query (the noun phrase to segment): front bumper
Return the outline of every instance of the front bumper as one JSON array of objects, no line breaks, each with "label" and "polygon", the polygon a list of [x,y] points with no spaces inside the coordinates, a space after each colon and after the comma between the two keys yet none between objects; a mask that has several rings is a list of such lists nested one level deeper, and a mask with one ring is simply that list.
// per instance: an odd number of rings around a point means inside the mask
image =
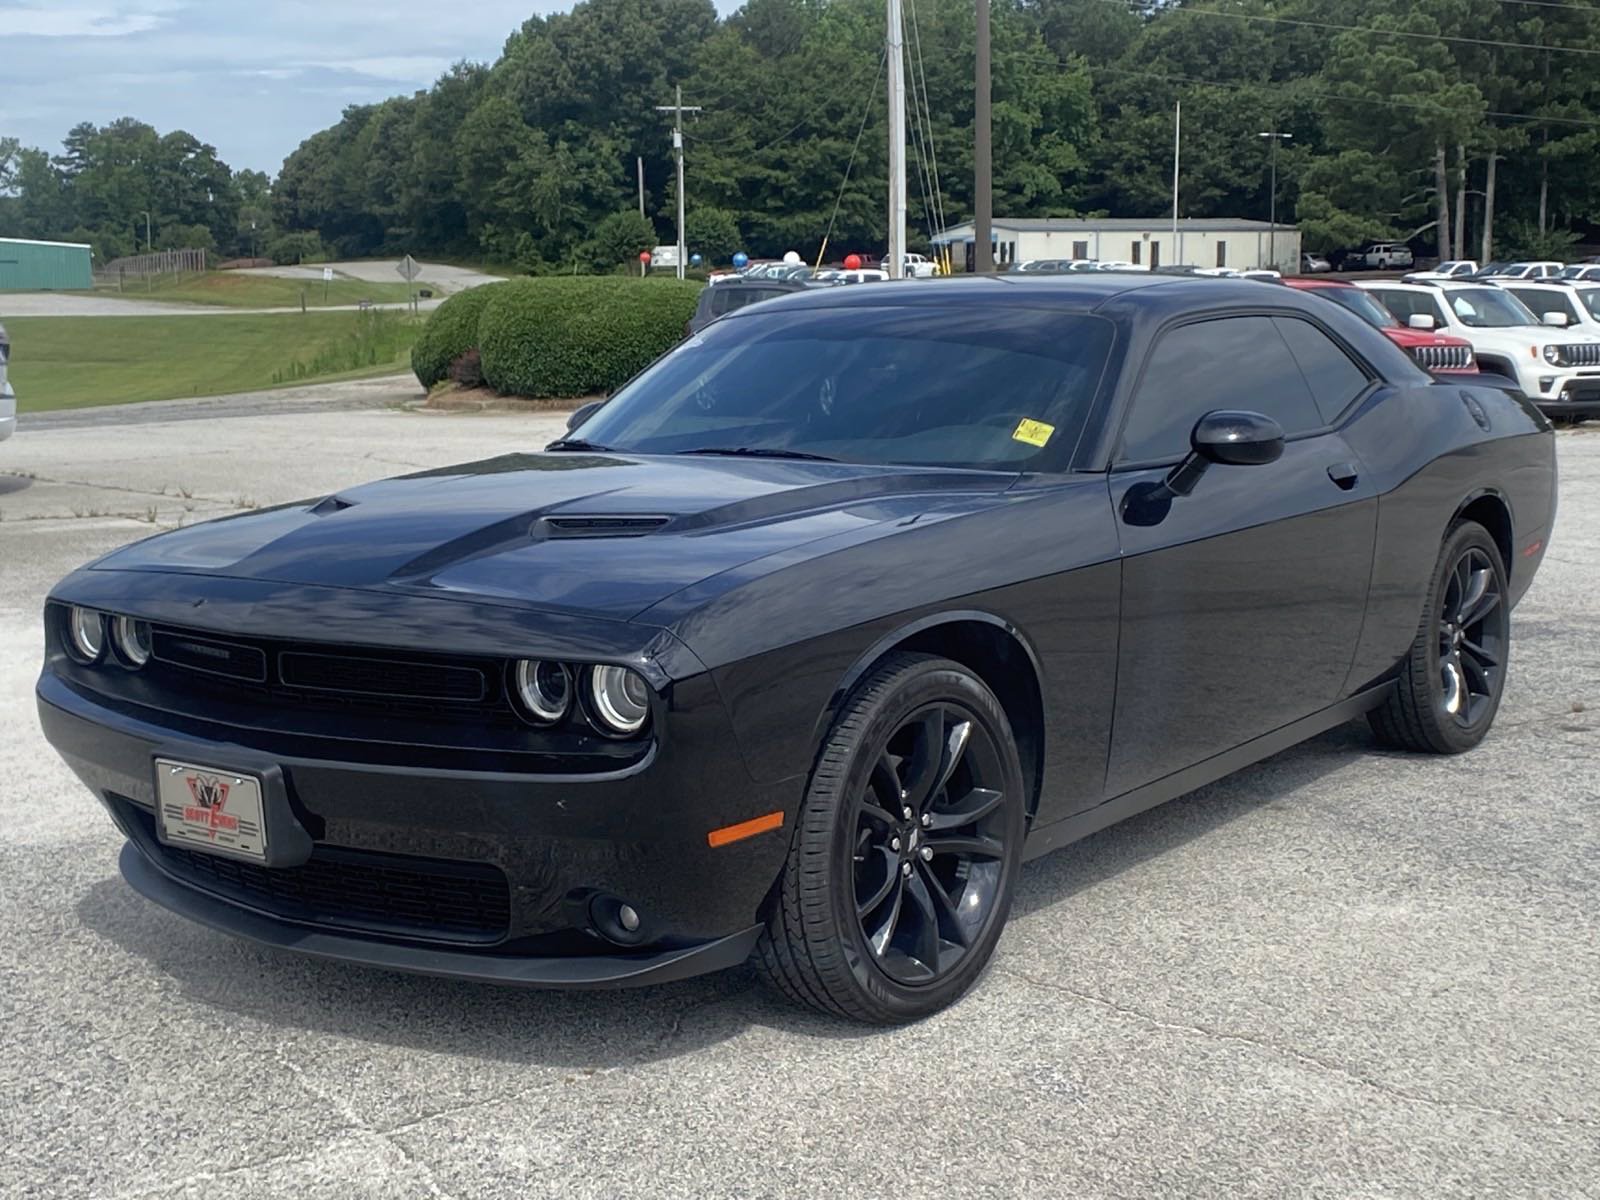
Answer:
[{"label": "front bumper", "polygon": [[16,400],[11,386],[7,383],[0,385],[0,441],[7,439],[15,432],[17,421],[17,414]]},{"label": "front bumper", "polygon": [[1547,416],[1564,418],[1581,417],[1600,417],[1600,376],[1584,376],[1573,378],[1563,383],[1553,397],[1536,399],[1536,404]]},{"label": "front bumper", "polygon": [[[536,775],[334,760],[297,753],[291,739],[192,720],[175,729],[161,717],[84,691],[47,668],[38,686],[39,716],[46,736],[130,838],[120,860],[124,875],[139,892],[172,911],[237,936],[314,955],[417,972],[552,987],[600,987],[659,982],[734,965],[752,949],[762,905],[781,867],[803,780],[761,786],[750,779],[708,680],[676,687],[670,725],[650,755],[634,767],[602,774]],[[216,856],[175,852],[152,837],[157,756],[263,774],[283,798],[279,819],[311,849],[306,863],[244,868]],[[500,888],[495,919],[472,926],[429,924],[427,874],[453,870]],[[403,922],[342,906],[329,862],[360,873],[360,888],[392,887],[410,897]],[[612,896],[633,906],[644,919],[632,945],[602,937],[589,900]],[[782,828],[713,850],[706,833],[777,809],[786,813]],[[322,868],[317,888],[276,886],[305,868]]]}]

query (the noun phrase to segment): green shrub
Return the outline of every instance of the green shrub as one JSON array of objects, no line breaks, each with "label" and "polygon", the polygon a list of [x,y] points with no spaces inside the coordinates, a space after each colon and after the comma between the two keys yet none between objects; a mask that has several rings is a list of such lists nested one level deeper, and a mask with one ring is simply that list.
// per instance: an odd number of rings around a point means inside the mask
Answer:
[{"label": "green shrub", "polygon": [[687,281],[609,277],[551,277],[515,280],[498,289],[480,317],[479,342],[484,380],[499,393],[541,398],[573,398],[605,392],[621,384],[679,341],[694,310],[701,285]]},{"label": "green shrub", "polygon": [[449,296],[429,317],[412,349],[412,368],[424,388],[430,388],[449,376],[451,364],[468,352],[478,349],[478,335],[481,315],[496,291],[506,284],[486,284]]},{"label": "green shrub", "polygon": [[317,262],[325,259],[326,250],[319,235],[313,230],[281,234],[266,245],[266,255],[279,265],[291,265]]}]

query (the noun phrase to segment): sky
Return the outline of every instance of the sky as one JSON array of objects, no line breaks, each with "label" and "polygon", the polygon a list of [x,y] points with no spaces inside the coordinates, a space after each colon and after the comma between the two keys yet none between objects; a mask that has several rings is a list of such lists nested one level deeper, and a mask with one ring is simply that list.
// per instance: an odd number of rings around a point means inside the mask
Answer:
[{"label": "sky", "polygon": [[[344,108],[426,88],[456,60],[496,60],[507,38],[528,16],[572,7],[547,0],[0,0],[0,133],[57,154],[66,131],[85,119],[101,126],[121,116],[134,116],[165,133],[179,127],[210,143],[231,167],[277,173],[284,159],[304,138],[337,122]],[[718,0],[718,11],[728,12],[737,5]]]}]

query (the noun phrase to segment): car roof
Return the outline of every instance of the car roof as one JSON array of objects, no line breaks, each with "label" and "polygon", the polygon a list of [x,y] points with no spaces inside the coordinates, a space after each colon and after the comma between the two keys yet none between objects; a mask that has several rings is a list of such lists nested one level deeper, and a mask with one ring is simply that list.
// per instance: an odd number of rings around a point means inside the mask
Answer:
[{"label": "car roof", "polygon": [[1282,280],[1284,284],[1292,288],[1309,290],[1349,288],[1355,286],[1348,281],[1340,280],[1300,278],[1289,278]]},{"label": "car roof", "polygon": [[[838,308],[930,307],[1043,308],[1089,313],[1120,298],[1138,296],[1156,320],[1197,310],[1257,307],[1293,309],[1320,316],[1325,302],[1273,281],[1156,274],[1142,271],[1047,274],[1011,273],[883,282],[870,288],[832,288],[808,289],[764,303],[761,311]],[[724,320],[744,320],[751,310],[741,309],[729,314]]]}]

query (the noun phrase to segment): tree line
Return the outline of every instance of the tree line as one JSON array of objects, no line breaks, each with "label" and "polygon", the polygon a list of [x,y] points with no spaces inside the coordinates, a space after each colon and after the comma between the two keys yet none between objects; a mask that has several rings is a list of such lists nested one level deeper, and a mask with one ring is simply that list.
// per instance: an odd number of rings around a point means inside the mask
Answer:
[{"label": "tree line", "polygon": [[[246,251],[245,220],[289,254],[439,253],[486,259],[532,272],[610,269],[654,242],[671,240],[676,207],[669,115],[658,112],[677,86],[703,112],[686,126],[688,242],[715,262],[742,248],[759,255],[882,248],[887,234],[883,0],[754,0],[722,19],[708,0],[585,0],[568,13],[531,18],[511,34],[494,64],[459,64],[424,92],[353,108],[290,154],[269,193],[264,176],[229,172],[210,147],[130,121],[74,128],[61,156],[0,145],[0,227],[32,236],[78,235],[109,252],[132,245],[136,212],[155,209],[159,245],[182,231],[230,252]],[[1399,237],[1448,257],[1475,256],[1488,229],[1498,252],[1561,257],[1600,217],[1600,6],[1516,0],[994,0],[993,13],[994,212],[999,216],[1154,216],[1170,211],[1174,104],[1183,101],[1181,206],[1184,216],[1267,217],[1269,132],[1285,133],[1278,165],[1280,218],[1300,224],[1309,250]],[[971,215],[974,30],[973,0],[906,0],[913,243]],[[638,209],[636,159],[644,159],[644,216]]]}]

